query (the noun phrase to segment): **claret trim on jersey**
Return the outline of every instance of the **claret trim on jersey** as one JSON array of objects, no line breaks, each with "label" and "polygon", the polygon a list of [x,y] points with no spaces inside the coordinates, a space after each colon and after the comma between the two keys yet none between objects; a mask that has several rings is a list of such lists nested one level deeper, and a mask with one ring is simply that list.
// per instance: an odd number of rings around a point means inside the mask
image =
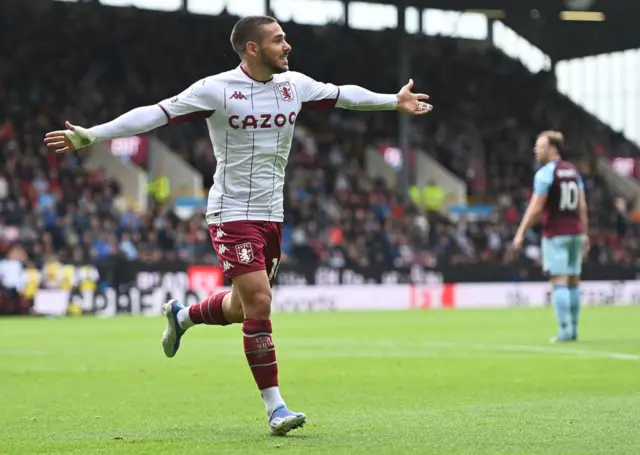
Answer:
[{"label": "claret trim on jersey", "polygon": [[168,124],[188,123],[197,120],[210,118],[215,112],[215,110],[208,110],[198,111],[176,116],[172,118],[166,108],[162,106],[159,102],[157,105],[161,108],[165,115],[167,119]]}]

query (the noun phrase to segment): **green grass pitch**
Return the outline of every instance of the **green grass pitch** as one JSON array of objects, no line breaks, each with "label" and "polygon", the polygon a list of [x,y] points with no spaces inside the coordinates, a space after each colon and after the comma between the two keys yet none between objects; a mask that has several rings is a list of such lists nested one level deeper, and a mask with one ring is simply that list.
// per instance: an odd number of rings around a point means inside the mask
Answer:
[{"label": "green grass pitch", "polygon": [[185,454],[350,454],[528,454],[640,454],[640,307],[584,308],[580,343],[550,346],[547,342],[555,328],[551,309],[537,309],[275,314],[274,332],[280,368],[280,386],[289,407],[307,413],[309,421],[306,427],[280,439],[268,436],[264,409],[243,354],[239,327],[196,327],[186,335],[177,357],[166,360],[159,345],[164,319],[143,317],[36,319],[0,318],[0,454]]}]

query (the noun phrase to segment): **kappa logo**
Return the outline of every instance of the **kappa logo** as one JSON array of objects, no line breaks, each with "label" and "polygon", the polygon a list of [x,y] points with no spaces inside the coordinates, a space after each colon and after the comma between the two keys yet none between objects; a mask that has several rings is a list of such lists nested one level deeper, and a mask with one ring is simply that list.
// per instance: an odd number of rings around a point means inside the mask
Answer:
[{"label": "kappa logo", "polygon": [[243,264],[247,264],[253,261],[254,257],[251,243],[247,242],[247,243],[240,244],[235,246],[237,255],[238,261]]},{"label": "kappa logo", "polygon": [[290,101],[294,99],[293,91],[289,82],[288,81],[286,82],[278,83],[277,86],[279,93],[281,97],[284,101]]},{"label": "kappa logo", "polygon": [[230,99],[242,100],[241,99],[247,100],[248,98],[240,91],[234,91],[234,93],[228,98]]}]

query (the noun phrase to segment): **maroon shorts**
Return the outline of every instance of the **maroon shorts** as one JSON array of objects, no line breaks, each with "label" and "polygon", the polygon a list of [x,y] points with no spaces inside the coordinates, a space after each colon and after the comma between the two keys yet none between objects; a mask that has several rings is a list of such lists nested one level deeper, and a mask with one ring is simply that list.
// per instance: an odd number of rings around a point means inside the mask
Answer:
[{"label": "maroon shorts", "polygon": [[271,286],[274,283],[281,256],[281,243],[283,224],[279,222],[255,221],[234,221],[221,224],[209,224],[209,230],[213,246],[216,252],[225,277],[230,280],[236,276],[258,270],[266,270]]}]

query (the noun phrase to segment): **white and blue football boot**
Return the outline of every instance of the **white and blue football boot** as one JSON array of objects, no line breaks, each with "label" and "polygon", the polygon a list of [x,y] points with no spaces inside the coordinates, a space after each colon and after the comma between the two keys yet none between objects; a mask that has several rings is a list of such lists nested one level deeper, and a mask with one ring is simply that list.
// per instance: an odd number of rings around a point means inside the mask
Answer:
[{"label": "white and blue football boot", "polygon": [[553,344],[560,343],[567,343],[572,342],[577,340],[577,338],[572,335],[562,334],[558,334],[550,339],[549,342]]},{"label": "white and blue football boot", "polygon": [[162,339],[162,344],[165,355],[170,358],[176,354],[180,346],[180,341],[186,330],[181,327],[178,321],[177,316],[179,311],[185,308],[178,300],[173,299],[163,304],[163,312],[167,319],[167,326],[164,331]]},{"label": "white and blue football boot", "polygon": [[285,405],[280,405],[274,410],[269,418],[269,431],[272,436],[284,436],[292,430],[303,427],[306,422],[306,416],[301,413],[295,413],[287,409]]}]

